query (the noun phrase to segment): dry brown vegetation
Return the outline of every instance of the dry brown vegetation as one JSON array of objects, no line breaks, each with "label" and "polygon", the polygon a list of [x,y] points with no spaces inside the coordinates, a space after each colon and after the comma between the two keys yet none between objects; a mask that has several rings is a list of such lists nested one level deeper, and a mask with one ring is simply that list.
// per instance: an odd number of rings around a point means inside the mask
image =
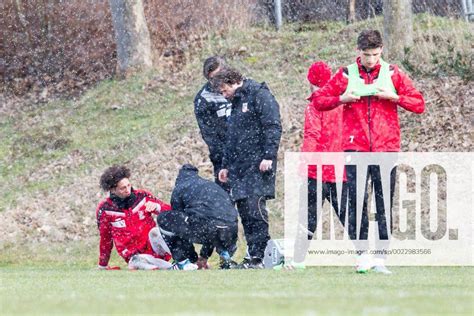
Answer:
[{"label": "dry brown vegetation", "polygon": [[[4,0],[0,5],[0,28],[2,32],[2,46],[0,46],[0,74],[2,72],[3,94],[23,95],[30,93],[40,97],[39,102],[53,95],[76,95],[98,82],[115,74],[116,58],[114,35],[109,4],[107,0],[73,0],[69,1],[49,0]],[[188,1],[144,0],[145,13],[152,40],[153,52],[155,64],[163,64],[179,68],[184,63],[194,47],[210,34],[224,31],[232,27],[243,27],[250,22],[255,4],[253,0],[200,0]]]},{"label": "dry brown vegetation", "polygon": [[2,1],[2,12],[0,24],[3,34],[4,45],[0,62],[3,68],[5,84],[4,89],[5,93],[20,95],[30,92],[42,94],[45,99],[50,93],[70,94],[83,90],[95,82],[111,76],[114,72],[116,61],[111,19],[107,1],[8,1]]}]

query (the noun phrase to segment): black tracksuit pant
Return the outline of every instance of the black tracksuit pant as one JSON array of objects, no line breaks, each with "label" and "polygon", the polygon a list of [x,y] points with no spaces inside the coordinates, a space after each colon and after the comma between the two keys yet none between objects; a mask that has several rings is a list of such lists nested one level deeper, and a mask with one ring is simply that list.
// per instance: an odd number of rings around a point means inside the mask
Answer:
[{"label": "black tracksuit pant", "polygon": [[[374,194],[376,210],[376,219],[379,224],[379,236],[380,240],[388,240],[388,230],[392,228],[387,226],[387,216],[391,216],[391,207],[393,203],[393,195],[395,187],[396,177],[396,168],[393,169],[390,178],[390,205],[384,205],[381,174],[379,169],[374,166],[368,166],[367,173],[367,179],[370,179],[372,190],[367,187],[369,182],[365,183],[364,204],[363,202],[362,215],[358,240],[367,240],[368,236],[368,228],[369,224],[368,213],[368,206],[365,201],[370,202],[368,197],[370,190]],[[354,168],[346,168],[347,182],[344,189],[352,191],[352,194],[348,194],[348,208],[349,230],[349,238],[353,240],[357,240],[356,223],[357,220],[356,215],[356,181],[357,175]]]},{"label": "black tracksuit pant", "polygon": [[[301,209],[299,222],[303,224],[304,220],[303,216],[307,216],[307,225],[306,229],[301,226],[297,231],[294,256],[294,262],[302,262],[305,258],[309,243],[308,241],[312,239],[317,227],[318,206],[317,199],[317,180],[312,178],[308,178],[307,183],[307,200],[308,206],[307,210]],[[331,203],[331,204],[339,218],[343,221],[345,219],[340,217],[341,215],[338,200],[336,183],[326,182],[322,182],[322,201],[326,200]]]},{"label": "black tracksuit pant", "polygon": [[249,255],[254,258],[259,258],[263,260],[265,250],[268,240],[270,240],[268,218],[268,212],[266,208],[266,198],[262,196],[253,196],[236,201],[237,209],[239,213],[244,230],[245,237],[247,242],[248,250]]},{"label": "black tracksuit pant", "polygon": [[[364,201],[369,201],[368,200],[369,191],[372,191],[375,196],[376,212],[376,218],[379,223],[379,240],[388,240],[387,230],[392,228],[388,226],[386,230],[380,229],[380,227],[387,226],[387,211],[389,216],[391,216],[396,179],[397,169],[395,166],[396,159],[393,159],[393,165],[394,167],[390,175],[390,205],[384,205],[381,174],[380,173],[380,169],[373,165],[368,165],[366,179],[370,179],[373,190],[369,190],[368,185],[368,181],[366,181],[365,186]],[[356,211],[357,207],[356,202],[357,191],[356,190],[357,172],[355,166],[346,166],[346,172],[347,180],[343,188],[343,196],[342,205],[348,204],[348,227],[349,237],[352,241],[357,239],[357,233],[356,229],[357,215]],[[368,205],[364,202],[362,211],[361,226],[358,240],[367,240],[369,223],[368,216]],[[344,190],[348,190],[349,194],[345,194]],[[348,150],[345,152],[356,152],[352,150]]]},{"label": "black tracksuit pant", "polygon": [[189,259],[193,262],[196,262],[198,257],[193,245],[194,243],[206,245],[211,245],[216,248],[218,253],[227,250],[231,256],[235,252],[237,238],[238,222],[231,223],[219,221],[215,219],[202,217],[197,215],[188,215],[184,212],[178,211],[170,211],[159,214],[157,221],[163,237],[171,251],[174,260],[179,261]]},{"label": "black tracksuit pant", "polygon": [[[349,238],[355,241],[355,246],[360,253],[364,253],[364,249],[369,247],[368,239],[369,221],[368,211],[369,195],[371,191],[375,198],[376,213],[375,215],[378,226],[378,234],[379,238],[375,241],[375,246],[376,250],[388,249],[390,242],[388,232],[392,229],[387,222],[387,216],[391,216],[391,212],[396,181],[396,167],[392,169],[390,176],[390,205],[384,205],[382,179],[380,169],[375,166],[369,165],[367,171],[366,179],[371,179],[365,182],[365,189],[359,234],[357,236],[357,228],[356,183],[357,176],[356,169],[348,167],[346,169],[347,181],[343,190],[349,190],[350,194],[344,195],[348,200],[348,228]],[[374,256],[377,258],[386,258],[385,253],[379,252]],[[343,198],[342,204],[347,203]],[[372,188],[368,188],[369,183]]]},{"label": "black tracksuit pant", "polygon": [[[351,240],[356,241],[356,248],[367,248],[368,231],[369,227],[368,208],[367,203],[363,203],[359,235],[357,232],[357,172],[355,166],[347,166],[346,172],[347,181],[343,183],[342,190],[342,198],[338,197],[335,183],[322,182],[322,199],[330,202],[343,226],[345,225],[346,211],[348,215],[348,235]],[[384,205],[380,169],[373,166],[368,166],[366,178],[371,180],[365,183],[365,188],[364,201],[369,201],[369,192],[373,192],[375,198],[376,214],[379,230],[379,239],[376,243],[376,249],[388,248],[389,243],[387,231],[392,228],[387,226],[387,216],[391,216],[391,206],[393,203],[393,195],[396,179],[396,168],[392,170],[390,177],[390,206]],[[303,242],[306,238],[302,234],[308,233],[307,240],[311,240],[316,229],[317,225],[317,212],[318,208],[317,199],[317,180],[309,178],[307,183],[308,187],[308,212],[307,210],[308,222],[307,231],[299,229],[297,233],[297,242],[295,246],[294,261],[301,262],[304,260],[309,243]],[[370,182],[372,189],[367,188]],[[384,257],[384,255],[377,255],[375,257]],[[338,205],[338,199],[342,201]],[[305,213],[303,209],[301,214]]]},{"label": "black tracksuit pant", "polygon": [[[223,168],[219,165],[215,164],[213,164],[214,172],[214,177],[215,181],[214,182],[220,186],[222,188],[228,193],[230,192],[230,187],[228,183],[221,182],[218,178],[218,175],[219,171]],[[214,245],[213,244],[205,243],[207,244],[203,244],[199,254],[200,257],[207,259],[212,255],[214,249]]]},{"label": "black tracksuit pant", "polygon": [[[317,200],[317,179],[308,178],[307,184],[308,186],[308,240],[311,240],[314,233],[315,233],[317,225],[317,207],[318,209]],[[331,203],[331,204],[339,218],[341,219],[339,209],[336,183],[326,182],[322,182],[322,197],[323,201],[326,200]]]}]

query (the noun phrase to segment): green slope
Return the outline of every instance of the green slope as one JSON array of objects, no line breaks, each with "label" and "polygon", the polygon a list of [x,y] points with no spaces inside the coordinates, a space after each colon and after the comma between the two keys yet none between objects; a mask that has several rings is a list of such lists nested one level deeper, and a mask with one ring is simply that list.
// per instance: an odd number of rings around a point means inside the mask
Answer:
[{"label": "green slope", "polygon": [[[102,82],[77,99],[67,100],[52,100],[45,104],[37,104],[25,99],[7,109],[6,115],[0,116],[0,192],[0,211],[12,211],[5,221],[12,224],[15,213],[41,211],[57,218],[56,212],[69,211],[73,220],[86,218],[93,223],[93,209],[98,200],[99,191],[97,181],[103,169],[114,163],[127,163],[135,170],[134,180],[137,186],[145,186],[166,199],[170,195],[177,166],[185,161],[197,164],[205,176],[211,176],[211,166],[207,156],[207,149],[200,137],[193,114],[192,103],[194,95],[202,84],[201,63],[207,56],[215,54],[224,55],[232,65],[254,79],[267,82],[280,103],[284,129],[280,153],[297,150],[301,141],[301,131],[308,87],[305,76],[307,68],[314,60],[325,59],[334,70],[352,61],[355,55],[355,39],[359,31],[368,27],[382,27],[380,18],[349,25],[338,23],[287,24],[279,33],[262,27],[250,27],[245,30],[232,30],[226,34],[206,38],[185,55],[186,65],[178,69],[161,66],[145,74],[122,80],[109,80]],[[461,116],[461,120],[467,120],[464,108],[448,110],[436,102],[440,93],[431,88],[443,89],[427,75],[425,69],[432,67],[430,50],[437,52],[449,52],[449,44],[463,54],[472,54],[472,26],[461,21],[436,18],[423,15],[416,18],[415,31],[418,49],[413,51],[406,62],[412,66],[415,58],[417,62],[416,80],[425,91],[428,112],[438,107],[445,117]],[[426,138],[418,141],[420,150],[436,148],[431,137],[443,122],[433,121],[426,130],[423,118],[411,116],[402,117],[405,151],[412,137]],[[17,224],[32,238],[50,240],[47,233],[39,233],[43,224],[39,218],[38,226],[30,230],[28,219]],[[279,180],[279,197],[275,203],[274,231],[281,231],[282,175],[280,167]],[[450,130],[458,136],[458,143],[466,139],[469,132]],[[94,230],[92,224],[87,231],[76,232],[80,238],[90,236]],[[460,85],[453,88],[460,96],[464,94],[468,87]],[[446,144],[442,150],[458,150],[455,142]],[[433,43],[435,34],[439,38],[449,38],[448,43]],[[64,238],[68,241],[75,232],[64,228],[69,235]],[[437,112],[426,113],[436,119]],[[16,228],[10,225],[9,229],[12,233]],[[11,242],[13,238],[0,238]],[[416,129],[409,126],[416,123]]]}]

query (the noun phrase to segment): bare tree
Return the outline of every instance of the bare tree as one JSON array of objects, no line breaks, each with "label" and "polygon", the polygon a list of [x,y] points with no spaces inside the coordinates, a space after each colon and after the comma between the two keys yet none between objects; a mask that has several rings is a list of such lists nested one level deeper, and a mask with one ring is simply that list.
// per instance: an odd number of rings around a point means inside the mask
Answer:
[{"label": "bare tree", "polygon": [[[22,1],[23,0],[15,0],[16,17],[19,23],[23,29],[23,32],[27,35],[26,38],[29,46],[30,45],[31,47],[31,44],[33,36],[32,36],[30,28],[28,26],[28,22],[26,18],[26,15]],[[3,12],[3,7],[2,10]]]},{"label": "bare tree", "polygon": [[109,0],[111,9],[117,47],[118,65],[120,74],[127,74],[134,71],[144,69],[152,66],[151,49],[151,40],[146,22],[142,0]]},{"label": "bare tree", "polygon": [[413,23],[412,0],[384,0],[383,4],[384,24],[384,40],[386,53],[392,58],[399,58],[403,57],[405,48],[413,46]]},{"label": "bare tree", "polygon": [[281,0],[275,0],[274,3],[275,24],[276,26],[277,31],[279,31],[281,29],[282,25],[282,7]]},{"label": "bare tree", "polygon": [[356,18],[356,10],[355,12],[356,4],[356,0],[347,0],[347,17],[346,22],[349,24],[355,22]]}]

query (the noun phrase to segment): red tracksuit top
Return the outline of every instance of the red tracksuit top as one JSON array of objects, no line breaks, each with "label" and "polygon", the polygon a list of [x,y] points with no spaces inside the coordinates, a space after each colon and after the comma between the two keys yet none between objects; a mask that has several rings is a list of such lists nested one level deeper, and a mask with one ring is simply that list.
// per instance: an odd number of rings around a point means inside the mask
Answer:
[{"label": "red tracksuit top", "polygon": [[[359,101],[343,104],[343,122],[342,147],[344,151],[379,152],[400,152],[400,130],[397,111],[399,106],[411,112],[420,113],[424,112],[424,100],[422,94],[414,88],[412,81],[395,65],[390,65],[391,78],[400,100],[396,103],[373,96],[361,97]],[[340,96],[345,92],[348,82],[347,68],[341,68],[324,87],[313,94],[312,106],[321,111],[332,110],[340,105]],[[371,84],[377,79],[380,69],[379,63],[368,73],[360,63],[360,57],[357,61],[360,77],[364,79],[366,84]]]},{"label": "red tracksuit top", "polygon": [[[132,190],[136,197],[134,203],[128,209],[121,209],[109,197],[99,203],[96,212],[97,223],[100,234],[100,248],[99,265],[103,266],[107,266],[109,261],[110,255],[114,244],[119,255],[128,262],[133,255],[138,253],[143,254],[150,254],[158,257],[153,251],[148,236],[149,231],[156,226],[152,213],[158,214],[164,211],[171,210],[171,206],[161,201],[145,190],[133,189]],[[160,204],[160,209],[152,212],[146,212],[139,207],[147,201],[152,201]],[[168,260],[170,258],[163,258]]]},{"label": "red tracksuit top", "polygon": [[[311,103],[306,106],[305,113],[304,131],[303,142],[301,148],[301,152],[342,152],[342,108],[338,107],[329,111],[318,111]],[[323,168],[322,171],[323,174],[322,179],[323,182],[335,182],[334,168]],[[316,168],[312,167],[308,167],[308,177],[316,180]],[[308,100],[312,101],[312,95]]]}]

